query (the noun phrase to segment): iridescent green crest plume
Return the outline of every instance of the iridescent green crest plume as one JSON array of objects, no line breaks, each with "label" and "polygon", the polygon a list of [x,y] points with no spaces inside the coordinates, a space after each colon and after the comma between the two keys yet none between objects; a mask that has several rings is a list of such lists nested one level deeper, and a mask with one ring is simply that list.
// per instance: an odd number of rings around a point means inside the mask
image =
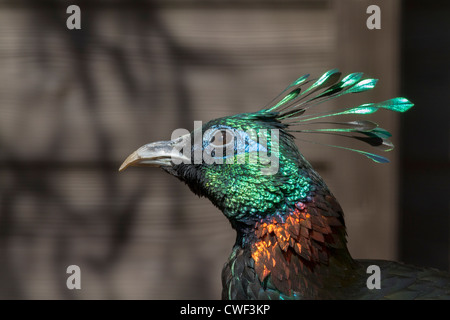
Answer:
[{"label": "iridescent green crest plume", "polygon": [[[391,134],[373,122],[357,120],[344,122],[333,121],[327,122],[321,120],[325,118],[354,115],[359,117],[377,112],[380,108],[396,112],[404,112],[410,109],[414,104],[405,98],[399,97],[376,103],[368,103],[355,107],[347,107],[331,112],[306,113],[311,109],[320,104],[349,93],[360,93],[373,89],[376,85],[378,79],[362,79],[364,73],[351,73],[340,80],[341,74],[336,68],[324,73],[318,80],[308,80],[309,75],[302,76],[293,82],[266,108],[260,112],[278,113],[276,119],[296,129],[288,128],[287,132],[331,134],[354,139],[364,142],[382,151],[391,151],[394,146],[389,140]],[[365,156],[376,162],[383,163],[389,162],[387,158],[361,150],[342,146],[327,145],[356,152]],[[313,142],[309,140],[300,139],[304,141]],[[327,125],[331,127],[322,127]]]}]

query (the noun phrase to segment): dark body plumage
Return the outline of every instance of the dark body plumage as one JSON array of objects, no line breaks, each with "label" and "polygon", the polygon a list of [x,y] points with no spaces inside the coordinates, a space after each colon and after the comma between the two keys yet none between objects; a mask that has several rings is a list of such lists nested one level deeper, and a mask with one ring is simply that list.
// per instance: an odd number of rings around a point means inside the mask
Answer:
[{"label": "dark body plumage", "polygon": [[[292,132],[333,134],[359,140],[384,151],[390,151],[393,146],[389,141],[390,134],[373,122],[362,120],[342,122],[324,122],[322,118],[370,114],[382,109],[403,112],[414,106],[406,98],[396,98],[378,103],[371,103],[330,113],[323,112],[304,117],[305,112],[311,107],[344,94],[361,92],[373,89],[376,79],[361,80],[362,73],[350,74],[338,82],[341,73],[332,69],[304,90],[308,76],[301,77],[286,88],[287,94],[261,111],[236,115],[213,120],[190,133],[173,140],[145,145],[129,156],[120,169],[133,165],[146,166],[157,166],[186,183],[195,194],[206,197],[225,214],[238,235],[231,254],[222,271],[223,299],[450,299],[450,274],[431,269],[425,269],[387,261],[354,260],[347,249],[345,224],[343,210],[322,179],[298,150]],[[367,272],[370,265],[380,269],[380,288],[368,289],[368,279],[372,274]],[[377,162],[389,162],[384,157],[359,150],[339,147],[357,152]],[[269,161],[262,157],[261,151],[276,156]],[[337,128],[322,128],[323,124]],[[250,161],[254,157],[259,161]],[[201,136],[198,144],[197,135]]]},{"label": "dark body plumage", "polygon": [[[232,255],[225,265],[222,274],[223,289],[222,298],[226,300],[263,300],[316,299],[330,299],[378,300],[445,299],[450,299],[449,275],[436,269],[422,268],[390,261],[378,260],[355,260],[345,272],[346,278],[341,275],[341,268],[328,267],[328,270],[310,270],[302,274],[309,288],[301,289],[305,294],[289,294],[283,293],[271,283],[271,276],[263,284],[258,278],[254,268],[254,261],[248,251],[239,247],[234,247]],[[381,289],[368,289],[366,283],[369,276],[366,271],[369,266],[375,264],[381,268]]]}]

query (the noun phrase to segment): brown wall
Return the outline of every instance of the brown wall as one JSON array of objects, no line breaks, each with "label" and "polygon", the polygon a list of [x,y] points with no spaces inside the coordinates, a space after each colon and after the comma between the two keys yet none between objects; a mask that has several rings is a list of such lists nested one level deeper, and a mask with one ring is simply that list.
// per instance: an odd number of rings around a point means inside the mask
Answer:
[{"label": "brown wall", "polygon": [[[224,216],[205,199],[199,199],[175,179],[155,169],[134,168],[118,174],[118,166],[131,151],[148,142],[168,139],[175,128],[193,129],[193,120],[204,120],[239,112],[259,110],[292,80],[307,72],[316,76],[336,66],[345,73],[360,71],[381,80],[373,92],[341,99],[334,107],[385,100],[398,95],[398,35],[399,1],[377,1],[382,10],[382,30],[368,30],[365,25],[368,0],[275,2],[247,0],[238,2],[208,1],[99,1],[81,2],[82,30],[70,31],[66,28],[66,1],[48,1],[42,6],[33,1],[0,2],[0,298],[56,298],[116,298],[125,299],[220,298],[221,289],[220,276],[222,266],[231,250],[235,236]],[[378,165],[356,154],[299,142],[300,149],[323,176],[346,212],[350,249],[355,257],[395,259],[397,255],[397,151],[390,152],[391,165]],[[71,291],[66,288],[66,266],[78,264],[82,271],[82,291]],[[397,130],[397,116],[385,111],[372,117],[395,134]]]}]

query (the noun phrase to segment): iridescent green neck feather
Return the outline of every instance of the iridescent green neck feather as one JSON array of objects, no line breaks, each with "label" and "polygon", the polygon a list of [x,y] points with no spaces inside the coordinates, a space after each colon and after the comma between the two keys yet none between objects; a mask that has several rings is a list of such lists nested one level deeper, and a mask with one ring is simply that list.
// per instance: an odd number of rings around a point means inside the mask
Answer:
[{"label": "iridescent green neck feather", "polygon": [[[281,215],[291,206],[295,203],[306,199],[312,188],[310,173],[311,168],[309,164],[300,154],[290,134],[284,131],[284,127],[272,116],[256,114],[246,114],[228,118],[224,121],[220,119],[214,122],[220,122],[222,128],[229,126],[240,132],[247,132],[251,129],[257,133],[260,128],[266,130],[277,129],[279,139],[277,161],[278,161],[276,174],[265,174],[261,169],[262,165],[258,162],[251,164],[248,160],[239,165],[239,158],[242,154],[235,154],[232,163],[211,165],[200,168],[204,180],[202,192],[229,218],[232,223],[239,222],[245,224],[252,225],[257,221],[267,216],[276,214]],[[273,141],[268,141],[267,146],[271,147]],[[212,127],[214,123],[208,123],[206,127]],[[253,118],[253,122],[248,122],[249,117]],[[262,122],[265,126],[259,126]]]}]

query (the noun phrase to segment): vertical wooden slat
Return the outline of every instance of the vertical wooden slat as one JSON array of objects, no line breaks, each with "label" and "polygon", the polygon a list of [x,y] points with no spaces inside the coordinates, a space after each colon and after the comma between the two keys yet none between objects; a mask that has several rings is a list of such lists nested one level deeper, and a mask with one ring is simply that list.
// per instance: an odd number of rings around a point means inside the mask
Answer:
[{"label": "vertical wooden slat", "polygon": [[449,3],[427,3],[419,1],[404,1],[402,6],[403,10],[402,28],[406,31],[402,43],[403,58],[402,63],[402,89],[416,104],[416,110],[402,118],[402,142],[400,175],[402,191],[400,195],[400,221],[402,222],[399,236],[400,258],[406,262],[450,270],[450,206],[449,202],[450,186],[450,136],[449,123],[450,111],[448,107],[450,78],[448,71],[450,67],[450,38],[449,34],[450,22],[446,17],[450,9]]}]

